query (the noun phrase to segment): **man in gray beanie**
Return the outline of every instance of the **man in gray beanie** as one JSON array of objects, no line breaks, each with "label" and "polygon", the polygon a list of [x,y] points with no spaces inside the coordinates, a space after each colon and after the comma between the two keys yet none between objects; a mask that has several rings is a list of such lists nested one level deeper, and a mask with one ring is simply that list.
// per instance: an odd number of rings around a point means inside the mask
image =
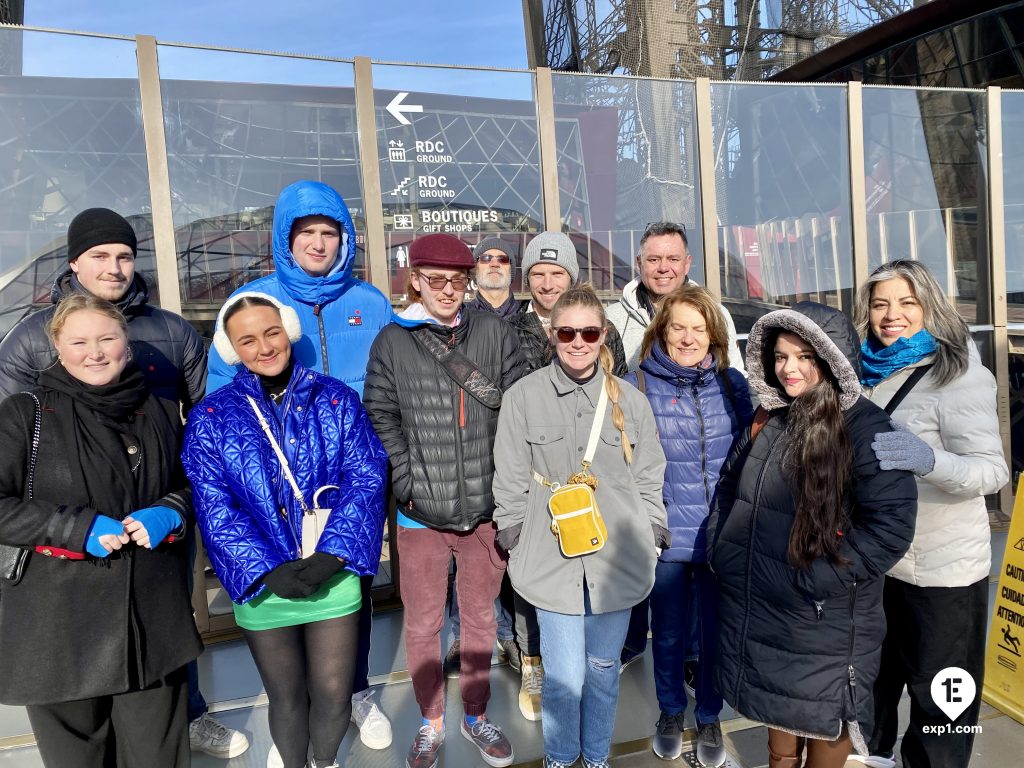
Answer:
[{"label": "man in gray beanie", "polygon": [[473,280],[476,287],[476,297],[466,306],[496,314],[503,319],[507,319],[521,310],[522,302],[515,297],[511,289],[512,276],[519,253],[518,245],[512,242],[508,242],[497,236],[487,236],[474,249],[473,254],[476,265],[472,273]]}]

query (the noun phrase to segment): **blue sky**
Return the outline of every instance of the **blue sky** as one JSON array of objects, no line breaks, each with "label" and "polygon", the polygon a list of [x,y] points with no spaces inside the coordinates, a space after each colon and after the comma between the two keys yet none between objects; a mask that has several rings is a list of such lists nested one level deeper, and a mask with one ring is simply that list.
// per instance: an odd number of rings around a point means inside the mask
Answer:
[{"label": "blue sky", "polygon": [[151,34],[160,40],[341,57],[364,55],[377,60],[527,68],[522,0],[317,0],[280,0],[271,3],[266,0],[119,0],[25,0],[25,24],[31,26],[126,35]]}]

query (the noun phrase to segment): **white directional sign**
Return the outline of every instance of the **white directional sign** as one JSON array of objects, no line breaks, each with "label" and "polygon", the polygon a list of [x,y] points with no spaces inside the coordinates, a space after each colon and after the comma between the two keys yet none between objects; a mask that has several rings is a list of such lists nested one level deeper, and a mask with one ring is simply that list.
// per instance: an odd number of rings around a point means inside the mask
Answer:
[{"label": "white directional sign", "polygon": [[408,92],[398,92],[386,107],[387,111],[402,125],[411,125],[410,121],[405,117],[404,112],[417,113],[423,113],[423,105],[405,104],[401,103],[409,95]]}]

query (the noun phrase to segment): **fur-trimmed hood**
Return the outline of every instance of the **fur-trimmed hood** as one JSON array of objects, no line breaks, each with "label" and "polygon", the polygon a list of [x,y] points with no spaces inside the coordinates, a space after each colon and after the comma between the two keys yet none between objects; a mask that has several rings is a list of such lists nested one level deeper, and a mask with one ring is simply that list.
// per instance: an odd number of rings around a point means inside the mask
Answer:
[{"label": "fur-trimmed hood", "polygon": [[[746,351],[746,366],[750,386],[759,396],[761,404],[768,410],[785,407],[790,403],[780,386],[771,384],[766,380],[766,373],[773,370],[771,350],[765,350],[765,342],[777,329],[797,334],[812,346],[821,361],[829,368],[839,384],[841,392],[840,399],[841,408],[845,411],[855,404],[861,395],[860,376],[859,338],[850,320],[841,311],[813,302],[801,302],[788,309],[776,310],[758,319],[749,333]],[[776,380],[772,372],[771,379]]]}]

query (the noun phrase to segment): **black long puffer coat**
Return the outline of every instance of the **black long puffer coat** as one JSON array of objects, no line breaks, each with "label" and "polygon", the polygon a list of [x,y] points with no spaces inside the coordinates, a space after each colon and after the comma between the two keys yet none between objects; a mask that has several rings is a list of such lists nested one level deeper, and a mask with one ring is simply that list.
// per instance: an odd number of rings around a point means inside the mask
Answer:
[{"label": "black long puffer coat", "polygon": [[503,392],[529,371],[512,328],[494,314],[463,308],[461,323],[454,327],[399,318],[380,332],[371,349],[364,389],[364,403],[374,427],[389,456],[392,469],[392,489],[404,514],[427,527],[465,532],[492,518],[494,505],[491,487],[494,473],[493,447],[499,410],[489,408],[456,385],[433,356],[412,335],[413,328],[426,327],[471,360],[485,376]]},{"label": "black long puffer coat", "polygon": [[[871,689],[878,672],[885,622],[882,606],[883,576],[908,549],[914,530],[917,492],[914,477],[909,472],[881,471],[870,446],[876,432],[891,431],[888,414],[861,396],[857,372],[858,348],[855,330],[842,313],[821,305],[806,303],[768,314],[756,323],[748,338],[747,367],[751,385],[771,417],[751,445],[750,430],[735,445],[723,469],[709,527],[710,559],[720,587],[720,634],[716,683],[725,700],[744,716],[797,735],[834,741],[847,722],[855,749],[865,753],[872,721]],[[840,383],[840,400],[854,454],[849,521],[842,532],[841,554],[850,563],[836,566],[823,557],[799,571],[788,562],[787,549],[795,512],[795,498],[781,468],[788,441],[786,429],[789,402],[775,383],[772,341],[779,330],[793,332],[814,346],[820,365],[827,365]]]}]

